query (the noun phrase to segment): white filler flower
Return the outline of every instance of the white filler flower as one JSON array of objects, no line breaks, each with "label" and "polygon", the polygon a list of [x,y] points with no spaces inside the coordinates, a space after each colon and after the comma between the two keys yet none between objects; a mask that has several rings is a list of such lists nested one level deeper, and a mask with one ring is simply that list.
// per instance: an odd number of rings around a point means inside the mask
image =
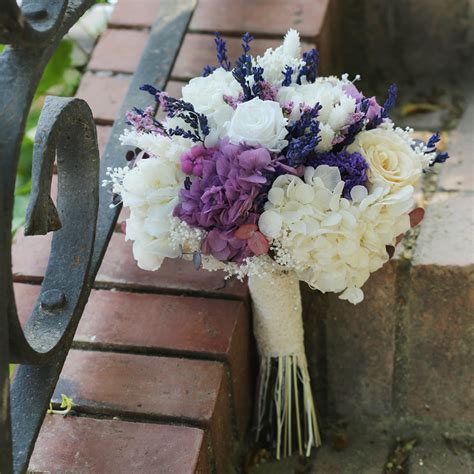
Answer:
[{"label": "white filler flower", "polygon": [[176,258],[179,254],[179,249],[172,245],[170,238],[170,231],[172,227],[172,212],[178,201],[178,193],[182,186],[183,175],[174,164],[164,162],[157,158],[149,158],[138,163],[136,167],[126,174],[123,183],[122,197],[124,205],[130,207],[130,216],[126,224],[126,239],[134,241],[133,248],[133,253],[139,267],[146,270],[157,270],[161,265],[165,257]]},{"label": "white filler flower", "polygon": [[287,134],[286,126],[288,121],[284,116],[279,103],[272,101],[264,101],[258,98],[256,98],[238,105],[231,119],[227,124],[227,135],[231,143],[236,144],[244,143],[248,145],[259,146],[265,147],[272,151],[280,151],[287,146],[288,142],[284,139]]},{"label": "white filler flower", "polygon": [[267,49],[263,56],[259,56],[254,60],[255,64],[264,69],[264,79],[274,85],[280,86],[284,76],[282,72],[287,65],[293,68],[293,78],[296,79],[299,66],[304,64],[301,58],[301,49],[299,33],[295,29],[290,29],[285,36],[283,44],[275,49]]}]

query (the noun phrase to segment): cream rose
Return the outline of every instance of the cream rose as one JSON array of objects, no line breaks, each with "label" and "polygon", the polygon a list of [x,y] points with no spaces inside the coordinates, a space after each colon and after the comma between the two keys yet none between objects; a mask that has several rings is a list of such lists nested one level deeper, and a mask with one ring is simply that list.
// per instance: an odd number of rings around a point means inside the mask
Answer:
[{"label": "cream rose", "polygon": [[238,105],[231,119],[227,124],[227,135],[231,143],[238,144],[244,143],[253,146],[262,146],[267,148],[272,151],[280,151],[287,146],[288,142],[284,139],[287,133],[286,126],[288,121],[283,115],[280,105],[276,102],[270,101],[264,101],[258,98],[255,98],[251,100]]},{"label": "cream rose", "polygon": [[349,146],[347,150],[351,153],[358,152],[366,159],[369,165],[369,169],[368,176],[371,183],[383,183],[387,184],[392,188],[400,188],[409,185],[415,184],[421,174],[422,168],[420,160],[407,142],[392,130],[379,128],[359,133],[356,137],[354,143]]}]

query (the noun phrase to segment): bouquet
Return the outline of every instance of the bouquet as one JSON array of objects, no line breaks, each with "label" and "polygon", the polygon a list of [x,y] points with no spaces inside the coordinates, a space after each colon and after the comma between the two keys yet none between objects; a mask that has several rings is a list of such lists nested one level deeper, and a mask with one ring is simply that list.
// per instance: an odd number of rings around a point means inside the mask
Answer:
[{"label": "bouquet", "polygon": [[[410,212],[414,206],[414,188],[424,169],[446,160],[448,154],[436,152],[439,134],[434,134],[427,144],[411,139],[410,130],[397,128],[388,116],[396,97],[396,86],[390,86],[387,99],[381,106],[374,97],[365,97],[347,74],[340,77],[318,77],[319,54],[315,49],[301,54],[299,32],[290,29],[280,47],[267,50],[263,56],[252,57],[250,53],[251,36],[247,32],[242,39],[242,53],[233,66],[228,58],[225,41],[216,33],[217,67],[206,66],[201,77],[196,77],[182,88],[182,99],[174,98],[148,84],[141,88],[155,97],[156,105],[128,112],[128,127],[121,137],[122,144],[136,148],[127,153],[128,166],[108,170],[109,183],[131,212],[126,222],[126,238],[133,241],[133,255],[141,269],[157,271],[165,258],[190,258],[198,269],[225,270],[227,277],[247,278],[253,307],[254,329],[261,359],[257,400],[257,436],[271,432],[278,458],[295,450],[307,455],[320,441],[303,340],[300,281],[322,292],[334,292],[355,305],[363,300],[362,287],[369,277],[389,259],[387,250],[410,226]],[[154,117],[157,104],[168,117],[161,122]]]}]

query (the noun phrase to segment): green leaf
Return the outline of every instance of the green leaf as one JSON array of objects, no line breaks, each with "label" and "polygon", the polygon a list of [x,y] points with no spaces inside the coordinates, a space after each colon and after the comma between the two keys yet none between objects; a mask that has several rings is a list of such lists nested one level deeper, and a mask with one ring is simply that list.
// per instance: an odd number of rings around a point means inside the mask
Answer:
[{"label": "green leaf", "polygon": [[54,53],[46,67],[35,94],[34,100],[36,100],[47,92],[51,87],[64,82],[64,77],[65,73],[71,66],[71,56],[73,48],[73,44],[71,40],[63,39]]},{"label": "green leaf", "polygon": [[65,394],[61,394],[61,397],[62,401],[60,407],[63,410],[59,410],[53,409],[52,403],[50,403],[50,406],[47,412],[49,414],[59,414],[65,416],[73,409],[74,405],[73,400]]}]

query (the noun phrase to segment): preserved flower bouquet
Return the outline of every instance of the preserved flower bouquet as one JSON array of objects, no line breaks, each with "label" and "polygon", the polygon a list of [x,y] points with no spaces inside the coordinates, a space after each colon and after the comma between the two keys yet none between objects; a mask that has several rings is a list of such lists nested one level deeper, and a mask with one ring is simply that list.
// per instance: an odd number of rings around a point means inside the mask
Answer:
[{"label": "preserved flower bouquet", "polygon": [[386,250],[410,227],[410,212],[414,207],[414,188],[424,169],[446,160],[448,154],[436,152],[437,133],[426,144],[412,140],[409,130],[398,129],[388,116],[396,97],[396,87],[391,85],[386,102],[380,106],[374,97],[366,97],[348,77],[318,77],[319,54],[314,49],[301,55],[299,33],[290,29],[281,46],[255,58],[249,54],[252,38],[247,32],[242,39],[242,54],[233,66],[228,59],[225,41],[216,33],[217,67],[206,66],[202,76],[194,78],[182,88],[182,99],[175,99],[147,84],[141,88],[151,94],[168,117],[162,123],[154,118],[155,107],[130,111],[127,118],[129,125],[120,140],[137,151],[127,153],[128,167],[109,170],[109,184],[131,211],[126,224],[126,238],[133,241],[133,255],[142,269],[157,271],[165,258],[190,258],[197,268],[226,271],[227,277],[247,278],[253,305],[254,328],[261,359],[257,405],[257,436],[271,428],[277,459],[295,450],[307,455],[320,441],[303,340],[300,280],[322,292],[334,292],[355,305],[363,300],[362,284],[390,258]]}]

